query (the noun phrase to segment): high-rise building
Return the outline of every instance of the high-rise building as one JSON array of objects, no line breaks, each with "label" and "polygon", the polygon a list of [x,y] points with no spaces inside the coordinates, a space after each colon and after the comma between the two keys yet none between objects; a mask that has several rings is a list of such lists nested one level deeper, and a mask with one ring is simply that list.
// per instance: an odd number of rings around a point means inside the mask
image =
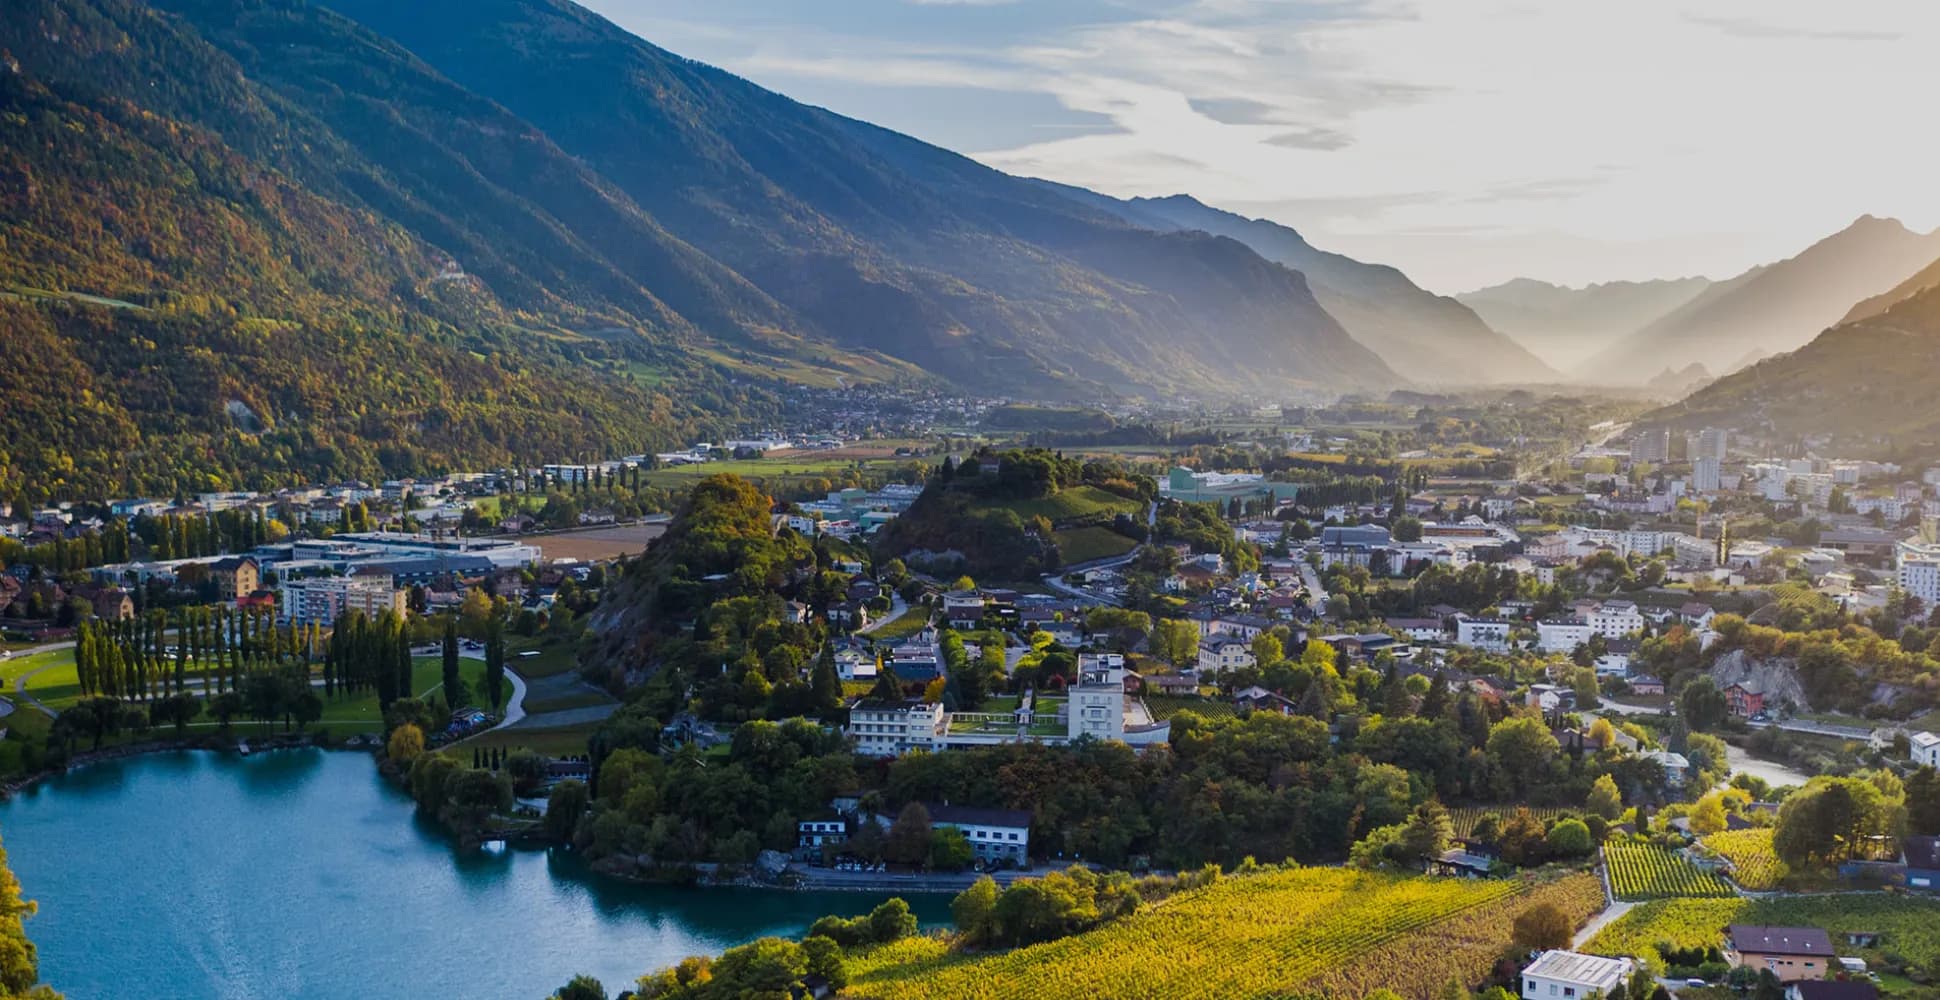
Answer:
[{"label": "high-rise building", "polygon": [[1696,459],[1693,463],[1692,488],[1695,492],[1702,493],[1717,492],[1721,487],[1721,463],[1719,459],[1711,456],[1704,456]]},{"label": "high-rise building", "polygon": [[1727,459],[1728,439],[1727,431],[1719,428],[1706,428],[1700,431],[1688,434],[1685,438],[1686,458],[1694,463],[1702,458],[1713,458],[1721,463]]},{"label": "high-rise building", "polygon": [[1660,463],[1669,460],[1669,433],[1667,429],[1645,430],[1632,437],[1630,445],[1630,457],[1633,462]]}]

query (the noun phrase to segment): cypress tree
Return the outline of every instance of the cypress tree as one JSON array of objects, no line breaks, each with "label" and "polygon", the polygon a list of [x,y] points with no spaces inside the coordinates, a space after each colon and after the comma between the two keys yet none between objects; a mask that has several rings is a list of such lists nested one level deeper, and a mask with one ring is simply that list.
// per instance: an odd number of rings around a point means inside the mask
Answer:
[{"label": "cypress tree", "polygon": [[442,658],[442,675],[443,693],[447,709],[455,711],[463,700],[463,687],[460,673],[459,650],[455,619],[447,619],[443,641]]}]

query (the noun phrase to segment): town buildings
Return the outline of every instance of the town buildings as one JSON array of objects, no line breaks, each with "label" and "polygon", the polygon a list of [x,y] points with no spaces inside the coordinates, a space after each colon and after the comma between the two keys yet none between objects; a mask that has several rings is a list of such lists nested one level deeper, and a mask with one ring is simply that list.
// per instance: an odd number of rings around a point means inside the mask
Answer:
[{"label": "town buildings", "polygon": [[329,627],[342,615],[355,610],[374,620],[387,611],[403,616],[406,608],[406,593],[392,585],[388,575],[326,576],[293,578],[282,583],[278,619],[288,624],[301,626],[313,624]]}]

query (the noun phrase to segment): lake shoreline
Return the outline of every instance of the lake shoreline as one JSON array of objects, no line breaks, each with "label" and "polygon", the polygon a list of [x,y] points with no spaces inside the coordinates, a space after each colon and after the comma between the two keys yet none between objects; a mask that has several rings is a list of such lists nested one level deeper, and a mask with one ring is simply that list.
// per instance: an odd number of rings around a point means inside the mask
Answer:
[{"label": "lake shoreline", "polygon": [[[0,801],[5,801],[46,781],[100,764],[154,754],[197,751],[243,755],[239,748],[244,741],[218,735],[145,741],[77,753],[61,766],[45,768],[0,784]],[[275,750],[308,748],[331,751],[373,752],[369,746],[355,746],[348,742],[336,743],[318,742],[314,734],[285,734],[269,737],[262,744],[251,744],[250,755]]]}]

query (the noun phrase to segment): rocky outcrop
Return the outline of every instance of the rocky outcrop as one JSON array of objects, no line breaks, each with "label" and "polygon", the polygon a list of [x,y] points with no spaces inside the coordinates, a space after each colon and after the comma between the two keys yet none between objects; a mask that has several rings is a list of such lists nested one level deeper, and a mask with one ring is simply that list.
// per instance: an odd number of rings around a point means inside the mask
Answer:
[{"label": "rocky outcrop", "polygon": [[1812,708],[1796,672],[1796,662],[1790,658],[1759,659],[1741,649],[1728,652],[1719,657],[1707,674],[1721,690],[1737,683],[1763,691],[1768,706],[1787,702],[1802,710]]}]

